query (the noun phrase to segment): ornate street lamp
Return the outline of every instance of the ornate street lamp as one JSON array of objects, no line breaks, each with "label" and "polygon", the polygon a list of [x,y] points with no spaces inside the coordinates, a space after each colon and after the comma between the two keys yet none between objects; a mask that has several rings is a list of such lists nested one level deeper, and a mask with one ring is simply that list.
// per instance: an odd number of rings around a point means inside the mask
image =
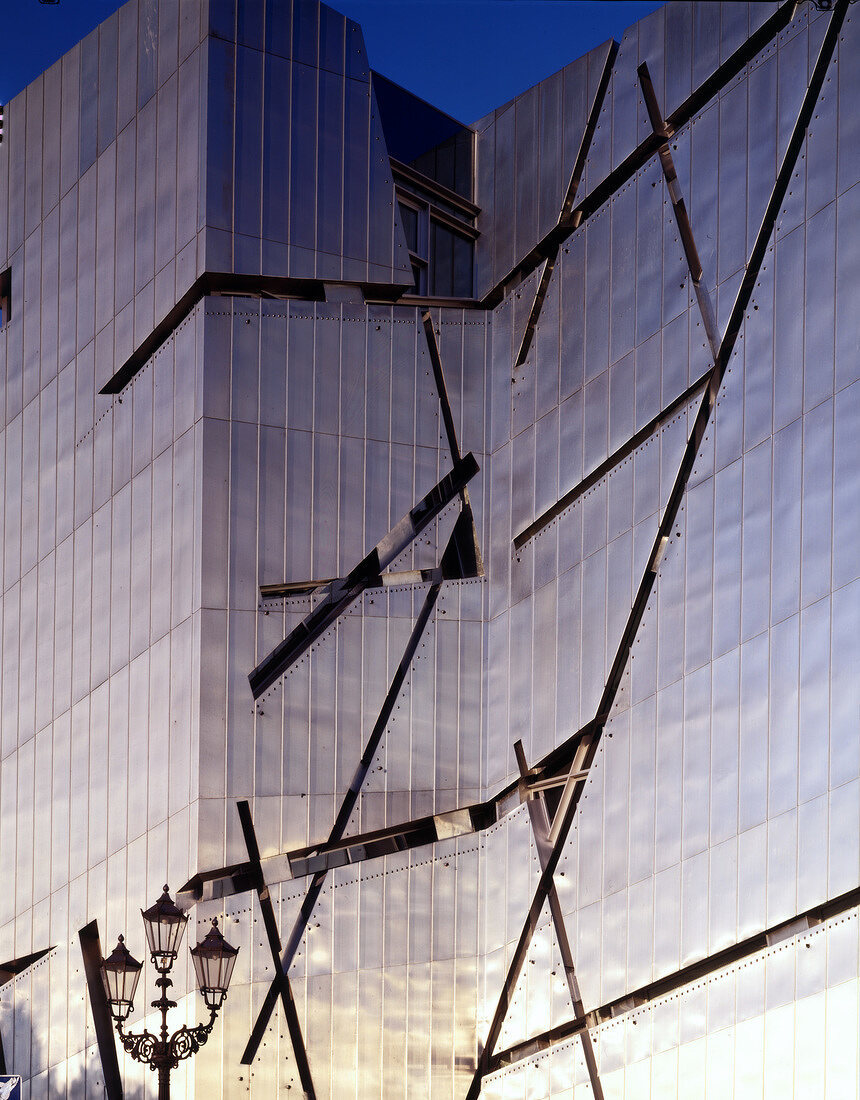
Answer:
[{"label": "ornate street lamp", "polygon": [[239,949],[229,945],[218,929],[216,918],[203,941],[191,950],[198,986],[210,1011],[209,1022],[190,1028],[185,1024],[172,1035],[168,1035],[167,1012],[177,1004],[168,998],[167,991],[172,982],[168,975],[175,961],[188,917],[174,904],[165,885],[163,894],[154,905],[142,913],[151,959],[159,974],[156,984],[161,990],[161,996],[150,1004],[161,1011],[162,1021],[160,1038],[147,1031],[140,1035],[125,1033],[122,1025],[133,1009],[133,1000],[143,964],[135,960],[128,951],[121,935],[113,952],[101,965],[101,975],[118,1035],[126,1052],[158,1073],[158,1100],[170,1100],[170,1072],[181,1060],[193,1056],[208,1039],[218,1012],[225,999]]}]

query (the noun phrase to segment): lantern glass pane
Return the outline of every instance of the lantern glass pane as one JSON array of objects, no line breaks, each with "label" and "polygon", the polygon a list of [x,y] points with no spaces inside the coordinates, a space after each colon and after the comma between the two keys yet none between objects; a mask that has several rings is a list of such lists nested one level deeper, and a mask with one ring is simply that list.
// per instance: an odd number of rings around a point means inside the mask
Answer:
[{"label": "lantern glass pane", "polygon": [[191,950],[198,986],[208,1006],[213,1009],[219,1007],[227,991],[232,974],[238,950],[226,942],[217,927],[217,923],[213,921],[213,926],[203,941]]},{"label": "lantern glass pane", "polygon": [[205,960],[198,955],[192,952],[192,959],[195,971],[198,988],[202,991],[207,987],[207,973],[206,964],[207,960]]},{"label": "lantern glass pane", "polygon": [[199,987],[203,989],[211,989],[221,991],[227,990],[235,961],[235,956],[226,956],[200,953],[192,955]]},{"label": "lantern glass pane", "polygon": [[221,980],[222,986],[225,991],[228,989],[231,979],[236,960],[236,954],[227,957],[223,960]]},{"label": "lantern glass pane", "polygon": [[165,885],[163,893],[156,903],[142,913],[150,953],[153,957],[160,958],[162,966],[167,966],[177,953],[188,918],[173,902]]},{"label": "lantern glass pane", "polygon": [[222,992],[227,992],[236,960],[236,954],[220,956],[194,956],[194,962],[200,988],[206,988]]},{"label": "lantern glass pane", "polygon": [[185,927],[186,921],[184,917],[178,919],[162,917],[157,920],[144,919],[147,940],[151,954],[157,956],[175,956],[179,947]]},{"label": "lantern glass pane", "polygon": [[100,968],[101,978],[113,1015],[121,1019],[129,1015],[139,979],[142,965],[133,958],[120,940],[116,948],[109,958],[103,961]]}]

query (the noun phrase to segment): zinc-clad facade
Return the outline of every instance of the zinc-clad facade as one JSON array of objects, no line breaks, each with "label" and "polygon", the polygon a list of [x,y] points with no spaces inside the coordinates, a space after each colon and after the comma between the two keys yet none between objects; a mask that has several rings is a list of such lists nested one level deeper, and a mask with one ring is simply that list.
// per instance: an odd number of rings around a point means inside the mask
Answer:
[{"label": "zinc-clad facade", "polygon": [[[0,267],[12,286],[0,338],[4,364],[0,821],[0,1032],[6,1064],[35,1098],[105,1096],[105,1076],[86,991],[78,931],[95,918],[106,953],[120,931],[143,954],[138,914],[168,882],[188,911],[191,943],[216,914],[240,954],[228,999],[208,1045],[173,1074],[174,1095],[368,1097],[854,1096],[858,1086],[860,822],[858,460],[860,401],[860,41],[854,5],[672,3],[468,128],[415,107],[370,72],[359,26],[315,0],[132,0],[5,107],[0,159]],[[241,1062],[275,973],[260,896],[237,871],[249,858],[236,806],[247,799],[283,945],[317,871],[327,874],[288,969],[306,1067],[280,1003],[262,1022],[252,1065]],[[175,973],[179,1021],[202,1018],[184,948]],[[366,745],[379,735],[340,841],[332,831]],[[287,637],[296,646],[259,693],[248,678]],[[155,1078],[121,1054],[126,1096],[149,1096]],[[296,641],[343,589],[359,590],[303,648]],[[422,608],[430,608],[397,692],[389,691]],[[471,451],[479,468],[466,490],[444,487]],[[142,1027],[154,975],[147,963],[131,1028]],[[407,515],[411,534],[390,560],[385,536]]]}]

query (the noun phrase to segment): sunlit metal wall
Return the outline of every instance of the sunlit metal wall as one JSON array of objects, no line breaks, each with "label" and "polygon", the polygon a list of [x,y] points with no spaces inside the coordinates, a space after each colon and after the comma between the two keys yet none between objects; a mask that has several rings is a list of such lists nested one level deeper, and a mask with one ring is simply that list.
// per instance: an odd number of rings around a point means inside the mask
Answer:
[{"label": "sunlit metal wall", "polygon": [[[209,532],[202,563],[200,796],[197,868],[203,870],[247,858],[234,804],[249,798],[263,856],[325,840],[426,593],[409,585],[370,592],[254,705],[247,674],[313,607],[308,597],[261,605],[259,584],[343,576],[448,471],[452,459],[443,441],[439,401],[418,310],[365,305],[357,288],[327,290],[327,304],[212,298],[205,301],[203,423],[203,529]],[[232,247],[219,232],[210,234],[237,271],[366,283],[407,283],[411,276],[360,31],[324,6],[304,4],[267,11],[265,30],[243,6],[225,5],[213,30],[212,61],[229,75],[210,79],[209,156],[235,171],[234,186],[220,189],[206,216],[232,228]],[[331,875],[290,973],[317,1095],[400,1095],[406,1078],[421,1092],[452,1091],[455,1068],[464,1088],[474,1058],[477,985],[478,844],[473,840]],[[475,801],[481,794],[480,753],[483,586],[478,581],[443,591],[348,828],[361,832]],[[246,894],[223,906],[230,932],[243,947],[223,1022],[193,1069],[199,1096],[232,1095],[249,1087],[258,1097],[300,1087],[290,1035],[278,1008],[252,1068],[239,1062],[274,969],[256,898]],[[439,320],[439,343],[464,448],[484,449],[484,368],[490,329],[486,316],[446,310]],[[456,517],[451,507],[392,568],[430,568],[438,563]],[[300,881],[285,885],[274,898],[281,935],[285,938],[305,891]],[[198,920],[223,911],[220,902],[198,905]],[[472,498],[480,522],[484,492],[479,485]],[[234,133],[212,130],[233,113]]]},{"label": "sunlit metal wall", "polygon": [[[601,92],[600,86],[612,44],[608,41],[541,82],[473,125],[477,135],[476,199],[482,209],[477,222],[482,234],[476,243],[476,296],[482,298],[505,280],[555,226],[562,211],[592,108]],[[532,305],[519,287],[514,297],[520,315]]]},{"label": "sunlit metal wall", "polygon": [[[0,765],[0,953],[3,963],[52,947],[51,953],[3,987],[0,1022],[7,1068],[26,1077],[31,1097],[102,1095],[102,1073],[87,1007],[77,930],[97,917],[104,941],[124,929],[140,954],[138,909],[168,875],[174,882],[193,866],[196,826],[189,803],[197,784],[196,634],[199,630],[200,444],[195,419],[198,321],[191,315],[143,370],[120,404],[96,391],[187,289],[197,274],[199,123],[206,54],[199,6],[127,4],[6,106],[0,158],[0,268],[11,268],[11,317],[0,333],[3,388],[3,586],[2,761]],[[129,1096],[143,1075],[127,1066]]]},{"label": "sunlit metal wall", "polygon": [[[469,491],[487,578],[444,583],[347,828],[355,836],[489,799],[518,777],[513,742],[534,766],[594,720],[622,654],[620,677],[554,878],[597,1066],[587,1069],[558,933],[546,906],[522,953],[516,945],[542,870],[528,807],[512,795],[489,828],[331,871],[289,973],[317,1097],[463,1097],[481,1081],[484,1097],[851,1096],[858,1090],[857,905],[836,903],[860,884],[856,514],[860,484],[854,445],[859,397],[860,46],[857,11],[818,12],[808,4],[671,4],[476,124],[476,293],[485,308],[434,308],[432,317],[460,447],[482,466]],[[453,457],[419,306],[367,304],[409,282],[409,263],[359,28],[316,2],[217,3],[132,0],[7,107],[0,156],[0,270],[12,268],[12,319],[0,332],[5,368],[0,883],[0,964],[54,948],[0,988],[0,1028],[7,1062],[38,1098],[104,1095],[76,933],[95,917],[106,948],[120,930],[142,954],[137,913],[162,887],[247,859],[235,802],[249,799],[263,857],[324,842],[428,590],[413,583],[370,589],[255,704],[247,673],[314,609],[315,596],[261,600],[260,584],[342,577],[451,469]],[[277,1005],[252,1066],[240,1060],[274,973],[258,896],[252,890],[194,907],[189,938],[216,913],[241,954],[227,1003],[209,1045],[174,1078],[179,1096],[300,1095],[294,1040]],[[401,570],[437,567],[459,510],[452,502],[391,567]],[[296,919],[308,882],[300,877],[270,889],[282,938]],[[728,348],[700,445],[690,448],[715,361]],[[748,269],[755,275],[736,342],[725,338]],[[179,965],[177,1021],[196,1017],[187,968]],[[122,1060],[127,1095],[145,1095],[146,1073]],[[507,982],[509,1004],[496,1034],[492,1022]],[[809,133],[792,144],[806,103]],[[828,27],[845,16],[829,57]]]},{"label": "sunlit metal wall", "polygon": [[[594,1010],[857,887],[860,862],[857,663],[856,416],[858,365],[856,217],[860,163],[857,156],[858,16],[849,8],[791,175],[717,400],[692,468],[556,878],[586,1010]],[[508,746],[520,736],[532,762],[595,716],[703,395],[689,391],[714,362],[660,159],[655,154],[623,175],[621,167],[652,130],[637,70],[645,61],[665,119],[778,8],[730,5],[670,5],[628,30],[621,43],[578,196],[587,216],[559,249],[530,353],[513,377],[509,411],[500,380],[491,428],[491,516],[510,514],[509,539],[537,526],[511,557],[508,607],[491,601],[488,677],[502,689],[488,694],[488,780],[499,782],[517,775]],[[631,997],[618,1020],[592,1029],[605,1096],[853,1095],[857,1088],[857,922],[854,908],[812,932],[648,1003]],[[722,338],[831,18],[803,4],[791,21],[694,112],[667,140]],[[574,1016],[547,908],[516,986],[498,1048],[547,1032]],[[488,1078],[487,1097],[592,1095],[578,1038]],[[491,1018],[531,892],[524,890],[513,922],[495,918],[506,884],[488,905],[483,947],[493,976],[484,984],[484,1028]],[[515,865],[538,860],[522,808],[506,822]],[[513,293],[495,310],[495,339],[506,322],[515,360],[523,329]],[[554,519],[538,518],[604,461],[604,473]],[[589,200],[614,170],[623,178],[590,212]],[[541,270],[516,291],[533,301]],[[652,428],[636,447],[628,444],[646,424]]]},{"label": "sunlit metal wall", "polygon": [[[202,573],[208,596],[201,624],[201,666],[207,670],[202,715],[198,865],[202,870],[247,859],[235,809],[236,799],[251,798],[263,856],[325,840],[402,654],[425,593],[408,585],[370,591],[253,707],[247,673],[313,606],[308,597],[261,605],[258,586],[285,576],[297,580],[345,575],[451,465],[441,441],[439,408],[422,326],[415,309],[235,300],[207,299],[204,335],[204,528],[212,533]],[[345,1095],[356,1090],[395,1096],[407,1077],[417,1089],[452,1091],[456,1056],[464,1086],[474,1053],[478,916],[478,842],[473,837],[331,874],[291,972],[318,1095]],[[443,590],[350,823],[349,832],[363,832],[476,801],[481,794],[480,752],[483,585],[476,580]],[[228,1095],[250,1071],[239,1061],[273,969],[256,902],[249,894],[227,903],[228,927],[244,943],[220,1035],[201,1053],[196,1070],[200,1095],[212,1095],[222,1078]],[[483,315],[445,309],[439,317],[439,342],[463,440],[481,450],[484,430],[483,369],[488,328]],[[298,1083],[285,1022],[276,1015],[253,1069],[252,1090],[263,1096]],[[394,566],[400,570],[437,564],[455,517],[450,508]],[[307,884],[300,880],[283,886],[277,911],[285,938]],[[198,918],[221,911],[221,902],[198,905]],[[480,523],[483,495],[479,485],[472,497]]]},{"label": "sunlit metal wall", "polygon": [[392,194],[391,173],[372,88],[366,51],[359,26],[327,6],[307,0],[259,0],[253,3],[212,0],[203,3],[208,34],[205,136],[205,261],[200,270],[270,276],[405,285],[412,281],[407,251]]},{"label": "sunlit metal wall", "polygon": [[[408,279],[391,179],[358,28],[316,3],[249,9],[131,2],[8,106],[2,157],[4,266],[12,269],[12,319],[2,332],[6,385],[4,680],[2,843],[4,962],[50,946],[50,955],[4,986],[0,1024],[8,1066],[26,1077],[33,1096],[102,1095],[103,1077],[85,992],[77,931],[96,917],[105,947],[121,929],[141,956],[136,913],[166,877],[175,889],[194,872],[237,852],[235,798],[251,797],[264,852],[323,836],[411,625],[413,593],[395,589],[367,600],[296,676],[276,722],[252,706],[246,678],[259,646],[302,615],[301,602],[268,619],[258,612],[257,582],[347,570],[444,473],[451,458],[440,446],[439,407],[416,311],[367,308],[205,297],[176,324],[173,311],[206,271],[389,284]],[[443,595],[385,747],[385,763],[367,784],[356,816],[364,828],[479,797],[482,587]],[[408,1023],[430,1010],[430,987],[456,990],[465,1069],[474,1052],[477,922],[475,843],[439,857],[450,869],[438,891],[435,949],[424,943],[423,897],[434,865],[392,868],[388,907],[405,911],[410,886],[413,934],[386,933],[387,1048],[394,1063]],[[483,445],[486,321],[453,312],[441,322],[439,339],[465,436],[479,453]],[[251,1017],[241,965],[229,1009],[198,1069],[200,1095],[230,1094],[252,1075],[238,1065]],[[307,964],[309,1038],[316,1052],[335,1011],[354,1019],[356,1003],[329,974],[359,967],[343,930]],[[363,890],[362,998],[381,999],[382,893]],[[247,899],[230,915],[228,936],[242,945],[245,980],[267,974]],[[159,329],[167,339],[113,399],[97,392]],[[435,565],[454,520],[450,508],[407,558],[418,567]],[[438,1075],[450,1082],[454,993],[436,1013]],[[182,964],[176,985],[185,1019],[197,1013]],[[121,1057],[127,1092],[143,1089],[147,1073]],[[258,1074],[262,1095],[273,1073],[285,1089],[291,1082],[289,1060]],[[466,868],[456,934],[450,917],[457,865]],[[339,117],[319,144],[317,107]],[[451,742],[434,740],[436,700]],[[195,1071],[176,1073],[175,1091],[192,1091]],[[410,1039],[411,1061],[430,1065]],[[284,891],[284,919],[298,890]],[[340,726],[317,738],[335,712]],[[464,377],[463,356],[478,366]]]}]

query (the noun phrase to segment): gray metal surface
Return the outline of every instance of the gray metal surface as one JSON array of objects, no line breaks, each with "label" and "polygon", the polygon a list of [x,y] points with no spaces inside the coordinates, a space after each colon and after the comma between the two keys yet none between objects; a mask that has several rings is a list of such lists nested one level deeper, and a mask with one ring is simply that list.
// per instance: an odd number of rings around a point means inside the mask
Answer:
[{"label": "gray metal surface", "polygon": [[[849,1096],[857,1093],[857,907],[851,900],[860,880],[860,744],[857,737],[858,528],[860,77],[857,9],[819,12],[807,4],[671,4],[628,30],[617,51],[595,50],[476,125],[477,282],[485,309],[425,307],[384,304],[410,276],[360,30],[311,0],[243,4],[132,0],[5,108],[0,160],[0,272],[12,268],[12,319],[0,331],[0,577],[0,958],[27,958],[51,942],[58,948],[4,983],[0,1019],[7,1070],[25,1074],[32,1097],[100,1096],[104,1088],[74,935],[93,919],[140,945],[136,913],[164,883],[202,882],[187,899],[200,929],[217,914],[241,959],[217,1033],[174,1087],[188,1096],[273,1095],[302,1085],[282,1017],[265,1026],[252,1071],[239,1061],[275,971],[234,803],[250,802],[273,919],[293,927],[310,873],[328,871],[288,972],[317,1096],[466,1096],[480,1058],[485,1098],[591,1096],[576,1029],[586,1013],[606,1096]],[[261,600],[261,586],[342,576],[470,450],[481,469],[469,486],[470,540],[481,548],[487,577],[441,578],[441,562],[464,503],[453,499],[390,564],[389,582],[363,592],[255,707],[246,676],[318,606],[309,590]],[[330,832],[408,641],[428,582],[444,582],[338,842]],[[533,766],[526,785],[547,803],[556,872],[547,875],[517,791],[516,740]],[[562,950],[548,908],[533,913],[530,943],[516,947],[535,890],[555,897],[570,949]],[[183,955],[176,968],[177,1015],[196,1023],[192,976]],[[141,1070],[120,1061],[126,1092],[146,1094]],[[824,923],[774,943],[804,913]],[[566,979],[563,962],[574,962],[583,1014]],[[818,57],[844,13],[832,62]],[[488,1035],[501,989],[509,996],[489,1046]]]},{"label": "gray metal surface", "polygon": [[476,124],[478,172],[475,200],[482,210],[477,222],[482,234],[476,246],[476,295],[481,298],[504,280],[558,222],[611,44],[606,42]]}]

